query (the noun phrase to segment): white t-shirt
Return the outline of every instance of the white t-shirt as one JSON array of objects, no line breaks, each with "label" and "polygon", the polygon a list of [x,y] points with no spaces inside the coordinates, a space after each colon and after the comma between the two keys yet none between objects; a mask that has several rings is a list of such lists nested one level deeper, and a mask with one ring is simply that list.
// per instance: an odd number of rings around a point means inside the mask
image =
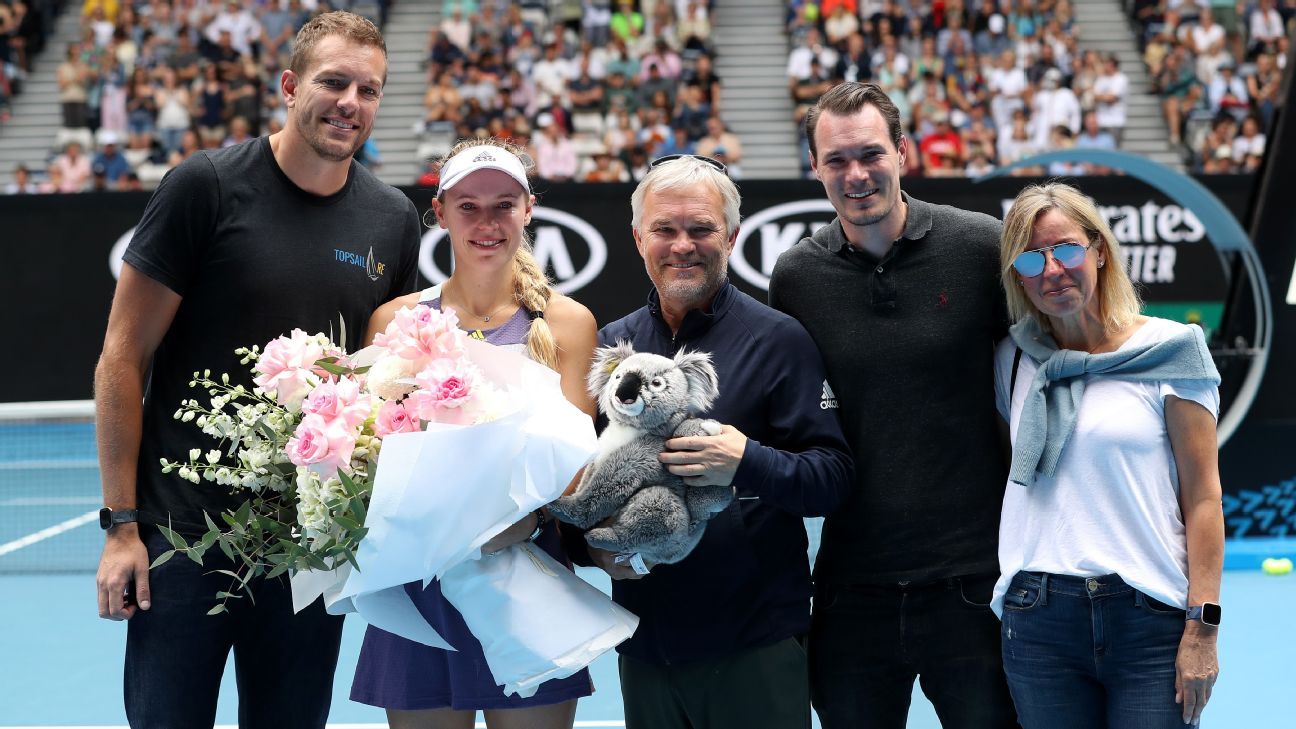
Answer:
[{"label": "white t-shirt", "polygon": [[[1004,595],[1014,574],[1023,571],[1093,577],[1115,573],[1133,587],[1166,604],[1186,608],[1188,582],[1185,526],[1179,503],[1179,480],[1163,413],[1167,394],[1198,403],[1218,418],[1219,388],[1199,382],[1136,382],[1099,375],[1085,375],[1086,385],[1078,410],[1078,419],[1052,478],[1039,474],[1031,487],[1008,482],[1002,510],[998,550],[1001,573],[993,594],[991,608],[1001,616]],[[1121,350],[1162,341],[1191,326],[1152,317],[1122,345]],[[1015,443],[1024,396],[1037,370],[1036,361],[1023,353],[1011,399],[1010,433]],[[1001,415],[1005,413],[1016,345],[1008,338],[996,350],[996,402]]]},{"label": "white t-shirt", "polygon": [[1101,75],[1094,82],[1094,93],[1098,96],[1115,95],[1119,100],[1109,103],[1096,103],[1096,115],[1100,128],[1124,128],[1126,121],[1126,99],[1128,88],[1128,78],[1121,72],[1117,72],[1111,76]]}]

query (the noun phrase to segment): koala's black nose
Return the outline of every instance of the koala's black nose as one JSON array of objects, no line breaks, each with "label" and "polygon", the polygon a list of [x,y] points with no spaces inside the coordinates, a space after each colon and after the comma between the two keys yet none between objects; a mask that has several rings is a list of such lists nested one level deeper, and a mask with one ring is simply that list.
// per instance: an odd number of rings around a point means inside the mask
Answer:
[{"label": "koala's black nose", "polygon": [[623,404],[629,404],[635,402],[638,398],[640,390],[642,386],[642,381],[640,377],[637,373],[632,372],[626,374],[621,380],[617,387],[615,394],[616,398]]}]

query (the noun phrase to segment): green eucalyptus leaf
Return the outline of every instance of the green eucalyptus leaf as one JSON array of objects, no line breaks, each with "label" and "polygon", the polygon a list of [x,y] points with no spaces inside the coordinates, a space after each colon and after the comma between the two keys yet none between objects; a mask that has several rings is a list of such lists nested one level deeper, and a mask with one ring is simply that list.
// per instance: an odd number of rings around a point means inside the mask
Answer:
[{"label": "green eucalyptus leaf", "polygon": [[157,526],[159,530],[168,541],[175,549],[180,550],[186,549],[188,547],[186,540],[173,530],[167,526],[159,524]]},{"label": "green eucalyptus leaf", "polygon": [[173,549],[162,553],[156,558],[150,566],[150,570],[156,568],[168,561],[177,553],[175,549]]},{"label": "green eucalyptus leaf", "polygon": [[207,612],[207,616],[213,616],[228,612],[225,604],[219,604],[214,607]]}]

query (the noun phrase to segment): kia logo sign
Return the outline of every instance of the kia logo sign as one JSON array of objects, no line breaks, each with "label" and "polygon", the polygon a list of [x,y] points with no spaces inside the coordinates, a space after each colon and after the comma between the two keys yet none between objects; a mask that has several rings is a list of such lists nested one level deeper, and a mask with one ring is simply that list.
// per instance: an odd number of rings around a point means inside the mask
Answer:
[{"label": "kia logo sign", "polygon": [[[744,280],[763,290],[768,290],[769,276],[779,255],[833,219],[836,214],[830,202],[825,199],[801,200],[780,204],[760,211],[743,222],[729,261],[730,268]],[[754,240],[759,245],[747,246]]]},{"label": "kia logo sign", "polygon": [[[602,272],[607,260],[607,245],[602,235],[592,226],[581,218],[560,210],[536,206],[533,210],[532,230],[534,255],[541,268],[552,272],[556,280],[554,288],[560,293],[570,294],[589,284]],[[436,285],[449,279],[448,269],[452,270],[452,257],[449,251],[439,251],[440,244],[446,240],[446,230],[438,226],[427,231],[423,236],[419,260],[421,274]]]}]

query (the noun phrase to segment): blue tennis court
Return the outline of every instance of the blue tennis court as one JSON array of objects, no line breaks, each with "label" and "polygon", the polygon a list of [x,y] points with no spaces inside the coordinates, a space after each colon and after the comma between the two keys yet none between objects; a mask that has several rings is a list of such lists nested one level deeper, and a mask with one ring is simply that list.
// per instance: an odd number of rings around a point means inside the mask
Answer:
[{"label": "blue tennis court", "polygon": [[[0,687],[4,707],[0,726],[126,727],[120,689],[126,625],[97,618],[93,574],[103,539],[93,515],[100,502],[92,426],[83,420],[79,422],[0,424],[0,589],[0,646],[6,665]],[[1296,540],[1230,542],[1222,591],[1227,614],[1220,642],[1222,674],[1204,718],[1208,726],[1255,729],[1290,729],[1296,726],[1296,705],[1292,701],[1290,672],[1296,664],[1296,631],[1289,620],[1296,601],[1296,576],[1267,576],[1258,567],[1263,556],[1296,556]],[[385,727],[382,711],[348,701],[347,695],[364,628],[361,620],[348,618],[335,687],[331,726]],[[609,653],[593,664],[596,695],[579,703],[577,727],[623,727],[615,657]],[[940,725],[928,702],[916,691],[908,727],[916,729],[937,729]],[[237,719],[232,665],[221,691],[218,724],[234,725]],[[580,576],[607,591],[608,579],[598,570],[581,569]]]}]

